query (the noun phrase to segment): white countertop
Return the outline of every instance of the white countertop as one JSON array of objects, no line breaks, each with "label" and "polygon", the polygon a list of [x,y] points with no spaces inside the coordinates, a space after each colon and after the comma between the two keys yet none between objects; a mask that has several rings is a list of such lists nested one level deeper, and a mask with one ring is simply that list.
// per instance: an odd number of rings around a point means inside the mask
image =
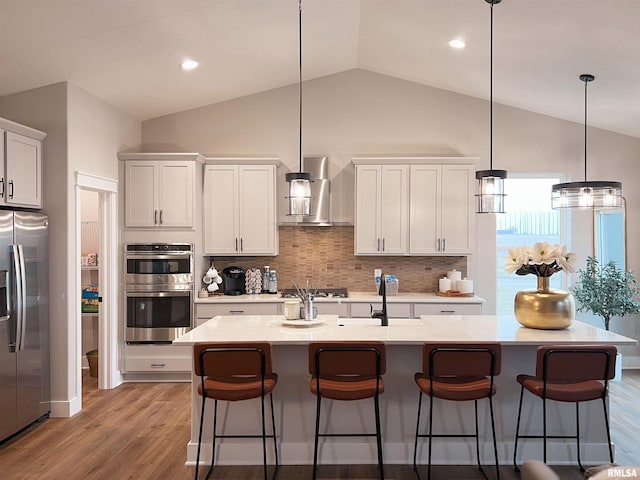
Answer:
[{"label": "white countertop", "polygon": [[[449,297],[439,296],[432,292],[430,293],[398,293],[397,295],[387,296],[387,303],[445,303],[449,304],[454,303],[469,303],[474,304],[481,303],[485,303],[484,299],[478,296],[468,297]],[[231,295],[217,295],[204,298],[200,298],[196,296],[195,303],[200,304],[233,303],[281,303],[291,299],[283,297],[279,294],[275,295],[266,294],[252,295],[248,295],[244,294],[235,296]],[[345,298],[327,297],[318,297],[313,301],[318,302],[343,303],[376,303],[382,301],[382,297],[372,292],[349,292],[349,296]]]},{"label": "white countertop", "polygon": [[244,316],[217,316],[174,341],[175,345],[192,345],[199,342],[218,341],[222,342],[239,341],[267,341],[275,345],[304,345],[312,341],[326,341],[375,340],[393,344],[416,345],[428,341],[494,341],[506,345],[536,345],[560,343],[595,343],[621,345],[636,345],[637,341],[576,320],[565,330],[540,330],[523,327],[511,316],[500,317],[492,315],[427,315],[417,319],[389,319],[389,327],[381,327],[378,320],[365,318],[339,318],[334,315],[319,316],[325,322],[310,326],[287,326],[282,315],[249,315]]}]

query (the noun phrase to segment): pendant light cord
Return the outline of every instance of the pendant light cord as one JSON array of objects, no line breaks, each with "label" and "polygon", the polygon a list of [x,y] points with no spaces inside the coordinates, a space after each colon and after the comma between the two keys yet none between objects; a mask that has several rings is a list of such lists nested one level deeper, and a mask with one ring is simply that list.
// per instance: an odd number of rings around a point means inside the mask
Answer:
[{"label": "pendant light cord", "polygon": [[492,2],[490,5],[491,12],[490,35],[490,170],[494,169],[492,166],[493,146],[493,9],[494,5]]},{"label": "pendant light cord", "polygon": [[298,21],[299,27],[299,91],[299,172],[302,172],[302,103],[303,103],[302,99],[303,95],[302,88],[302,22],[302,0],[299,0],[299,17]]},{"label": "pendant light cord", "polygon": [[588,79],[585,79],[584,84],[584,106],[585,104],[584,111],[584,181],[587,182],[587,88],[589,81]]}]

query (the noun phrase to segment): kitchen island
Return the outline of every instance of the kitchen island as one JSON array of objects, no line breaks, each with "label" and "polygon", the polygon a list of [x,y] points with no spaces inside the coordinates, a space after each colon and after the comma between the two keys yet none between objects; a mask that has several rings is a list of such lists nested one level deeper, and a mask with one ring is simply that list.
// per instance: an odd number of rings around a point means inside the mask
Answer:
[{"label": "kitchen island", "polygon": [[[413,376],[421,367],[422,343],[426,341],[450,341],[465,342],[496,341],[503,345],[502,372],[496,379],[498,392],[494,400],[499,457],[502,464],[511,463],[519,390],[515,377],[520,373],[535,373],[535,349],[542,344],[583,343],[626,345],[637,344],[635,340],[577,321],[565,330],[535,330],[520,326],[512,316],[500,317],[488,315],[425,315],[417,319],[390,318],[388,327],[382,327],[373,319],[345,318],[329,315],[321,317],[323,321],[312,326],[289,326],[281,315],[247,315],[243,316],[217,316],[174,341],[174,345],[192,345],[198,342],[267,341],[272,343],[274,369],[280,377],[274,393],[280,460],[282,464],[307,464],[312,463],[315,399],[309,390],[307,346],[311,341],[352,340],[378,340],[387,343],[387,372],[384,377],[385,391],[381,397],[383,451],[385,463],[410,464],[412,460],[418,393]],[[607,463],[608,457],[601,402],[591,402],[581,406],[581,430],[582,459],[585,464]],[[321,463],[376,464],[375,443],[366,438],[342,438],[325,439],[320,448]],[[344,402],[324,409],[330,416],[329,431],[370,431],[373,419],[372,401]],[[456,433],[473,428],[473,402],[457,403],[445,402],[435,404],[434,433]],[[222,403],[220,410],[219,428],[226,428],[228,433],[255,433],[260,425],[259,408],[250,402],[226,404]],[[438,464],[475,464],[475,447],[472,440],[462,438],[438,438],[433,443],[433,463]],[[220,464],[261,464],[260,440],[245,440],[223,442],[218,451]],[[549,435],[573,434],[575,430],[574,405],[552,402],[548,409]],[[201,400],[197,393],[198,378],[194,376],[192,384],[192,418],[191,439],[187,447],[187,464],[195,462]],[[549,438],[549,464],[576,463],[575,443]],[[529,434],[541,434],[541,400],[526,397],[522,424]],[[480,402],[481,455],[485,464],[493,462],[487,402]],[[524,440],[519,446],[519,459],[542,458],[542,448],[539,440]],[[202,458],[208,463],[211,453],[211,421],[206,419]],[[419,458],[426,462],[426,441],[419,450]],[[320,428],[327,428],[324,419]]]}]

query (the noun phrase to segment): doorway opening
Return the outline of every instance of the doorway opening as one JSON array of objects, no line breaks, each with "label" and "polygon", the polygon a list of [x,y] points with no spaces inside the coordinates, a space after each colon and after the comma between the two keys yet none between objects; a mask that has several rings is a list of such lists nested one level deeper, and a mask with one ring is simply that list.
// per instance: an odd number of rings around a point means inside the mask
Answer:
[{"label": "doorway opening", "polygon": [[[86,357],[87,351],[97,350],[97,388],[102,389],[111,389],[123,383],[119,368],[117,278],[118,274],[117,249],[117,181],[76,171],[76,277],[75,299],[76,335],[75,356],[70,362],[75,376],[75,394],[78,401],[78,409],[82,409],[82,382],[83,366],[89,367],[89,361]],[[86,316],[86,310],[98,310],[90,316]],[[83,315],[83,305],[93,305],[86,308]],[[85,224],[84,219],[93,215],[93,220],[87,219]],[[85,232],[86,243],[83,238],[83,228]],[[97,254],[94,261],[92,254]]]}]

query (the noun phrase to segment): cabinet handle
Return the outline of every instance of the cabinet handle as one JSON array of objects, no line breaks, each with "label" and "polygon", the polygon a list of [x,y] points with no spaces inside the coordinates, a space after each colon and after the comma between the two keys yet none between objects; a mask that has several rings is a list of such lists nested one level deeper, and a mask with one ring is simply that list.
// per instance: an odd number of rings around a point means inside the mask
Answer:
[{"label": "cabinet handle", "polygon": [[443,253],[446,249],[446,240],[444,237],[442,240],[442,251]]},{"label": "cabinet handle", "polygon": [[240,238],[240,251],[243,252],[243,240],[244,239]]},{"label": "cabinet handle", "polygon": [[160,225],[162,225],[163,221],[163,210],[160,210],[159,221]]},{"label": "cabinet handle", "polygon": [[377,251],[380,252],[380,238],[378,238],[377,241]]},{"label": "cabinet handle", "polygon": [[157,224],[157,220],[158,212],[157,210],[154,210],[154,225]]},{"label": "cabinet handle", "polygon": [[382,250],[384,253],[385,249],[385,238],[383,238],[382,241]]},{"label": "cabinet handle", "polygon": [[152,368],[162,368],[166,367],[166,364],[164,363],[151,363],[150,366]]},{"label": "cabinet handle", "polygon": [[454,310],[441,310],[440,313],[445,314],[452,314],[457,312]]},{"label": "cabinet handle", "polygon": [[437,250],[439,253],[441,246],[441,240],[439,237],[437,240]]},{"label": "cabinet handle", "polygon": [[235,251],[238,251],[238,238],[235,238]]},{"label": "cabinet handle", "polygon": [[229,313],[233,315],[237,315],[245,313],[244,312],[244,310],[230,310]]},{"label": "cabinet handle", "polygon": [[14,185],[13,180],[10,180],[9,183],[10,190],[9,197],[11,199],[13,199],[14,195]]},{"label": "cabinet handle", "polygon": [[0,178],[1,191],[0,189],[0,198],[4,198],[5,192],[4,176],[1,180]]}]

